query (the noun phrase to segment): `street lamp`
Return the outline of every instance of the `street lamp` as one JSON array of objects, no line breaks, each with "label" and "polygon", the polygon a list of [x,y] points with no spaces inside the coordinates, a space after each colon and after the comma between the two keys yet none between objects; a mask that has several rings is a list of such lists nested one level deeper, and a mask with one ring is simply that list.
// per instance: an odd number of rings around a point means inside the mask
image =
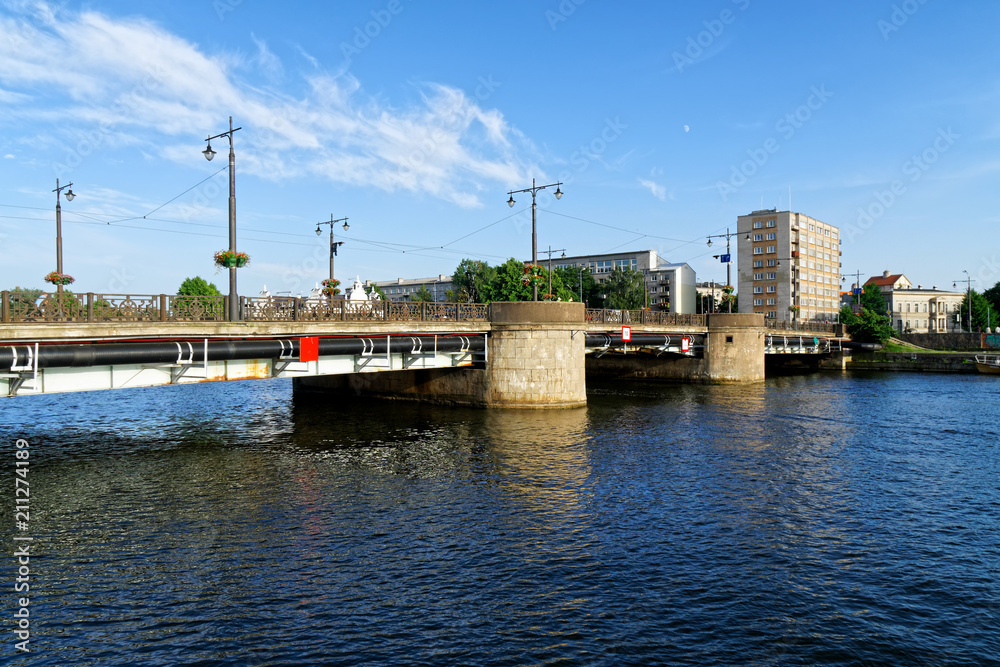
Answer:
[{"label": "street lamp", "polygon": [[[727,232],[723,234],[707,236],[707,246],[712,247],[712,238],[726,238],[727,245],[726,254],[722,256],[714,256],[717,257],[724,257],[724,262],[727,266],[727,287],[732,287],[731,274],[731,265],[730,238],[734,236],[738,236],[738,232],[731,232],[727,226]],[[732,313],[732,300],[730,297],[727,302],[728,304],[728,312]],[[749,234],[747,234],[745,239],[749,240]]]},{"label": "street lamp", "polygon": [[963,281],[967,282],[968,321],[968,331],[972,334],[972,309],[971,286],[971,282],[974,281],[967,270],[962,270],[966,275],[966,279],[956,279],[953,283],[953,288],[957,288],[957,282]]},{"label": "street lamp", "polygon": [[[229,204],[229,251],[236,254],[235,181],[235,156],[233,142],[233,133],[242,127],[233,128],[232,116],[229,116],[229,131],[206,138],[208,144],[203,154],[207,160],[211,161],[216,153],[211,147],[210,140],[222,137],[227,137],[229,141],[229,183],[230,187]],[[228,317],[229,321],[239,321],[240,317],[237,290],[237,268],[235,264],[229,267],[229,310]]]},{"label": "street lamp", "polygon": [[[72,183],[60,187],[58,177],[57,179],[57,187],[53,192],[57,194],[56,215],[56,257],[57,263],[56,272],[61,276],[63,272],[62,249],[61,224],[61,213],[60,194],[61,190],[66,189],[65,197],[67,201],[71,201],[76,197],[71,188]],[[62,302],[63,284],[60,282],[57,286],[58,301],[61,308]]]},{"label": "street lamp", "polygon": [[[516,203],[512,195],[516,193],[530,192],[532,197],[532,264],[537,266],[537,236],[536,213],[536,193],[541,190],[554,186],[557,190],[553,193],[557,200],[561,199],[563,193],[560,190],[561,182],[540,186],[535,186],[535,179],[533,178],[531,187],[519,190],[515,190],[509,191],[509,198],[507,202],[511,208]],[[537,301],[537,284],[533,282],[533,301]]]},{"label": "street lamp", "polygon": [[565,257],[565,249],[559,249],[555,250],[551,249],[551,246],[548,246],[548,250],[543,252],[547,252],[548,256],[548,269],[549,277],[548,294],[552,294],[552,254],[556,252],[561,252],[564,259]]},{"label": "street lamp", "polygon": [[332,213],[329,221],[323,221],[316,223],[316,231],[317,236],[321,235],[321,225],[330,225],[330,235],[329,276],[331,293],[329,295],[332,301],[333,293],[332,295],[334,276],[334,259],[337,254],[337,250],[338,246],[343,245],[344,241],[338,242],[334,242],[333,226],[335,223],[342,222],[344,231],[349,231],[348,217],[334,220]]}]

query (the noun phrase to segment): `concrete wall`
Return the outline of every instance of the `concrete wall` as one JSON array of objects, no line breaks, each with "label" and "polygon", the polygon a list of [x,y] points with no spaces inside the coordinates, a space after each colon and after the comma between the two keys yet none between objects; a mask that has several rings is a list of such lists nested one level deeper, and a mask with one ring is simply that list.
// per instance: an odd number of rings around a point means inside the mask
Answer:
[{"label": "concrete wall", "polygon": [[483,395],[485,371],[481,369],[456,368],[452,369],[425,369],[296,378],[293,382],[293,392],[298,393],[319,393],[347,398],[364,397],[401,400],[410,400],[449,405],[463,405],[482,407],[486,405]]},{"label": "concrete wall", "polygon": [[923,334],[897,334],[896,337],[911,344],[929,349],[942,350],[969,350],[1000,349],[1000,335],[994,334],[968,333],[925,333]]},{"label": "concrete wall", "polygon": [[855,352],[847,363],[847,370],[931,372],[970,373],[977,373],[973,354],[921,353]]}]

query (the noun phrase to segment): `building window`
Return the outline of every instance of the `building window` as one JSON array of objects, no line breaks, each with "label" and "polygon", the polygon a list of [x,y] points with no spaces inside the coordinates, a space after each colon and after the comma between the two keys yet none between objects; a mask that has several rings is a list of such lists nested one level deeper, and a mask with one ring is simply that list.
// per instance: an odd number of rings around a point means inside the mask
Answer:
[{"label": "building window", "polygon": [[776,240],[776,234],[773,232],[767,234],[767,240],[770,241]]},{"label": "building window", "polygon": [[753,268],[762,268],[763,266],[763,261],[761,260],[754,260],[753,263]]},{"label": "building window", "polygon": [[767,305],[772,306],[776,305],[776,299],[774,298],[770,298],[768,299],[767,300]]},{"label": "building window", "polygon": [[769,311],[766,315],[767,318],[772,319],[776,319],[776,311]]},{"label": "building window", "polygon": [[754,229],[761,229],[763,224],[762,221],[756,221],[752,224]]},{"label": "building window", "polygon": [[763,273],[754,273],[753,275],[753,279],[754,281],[758,281],[763,280]]},{"label": "building window", "polygon": [[774,272],[769,272],[767,275],[767,279],[772,280],[776,279],[776,273]]},{"label": "building window", "polygon": [[756,242],[759,242],[763,240],[763,235],[761,234],[754,234],[753,240]]},{"label": "building window", "polygon": [[777,252],[776,251],[776,246],[767,246],[767,250],[765,251],[769,254]]},{"label": "building window", "polygon": [[753,289],[753,293],[755,294],[759,294],[763,293],[763,287],[761,286],[754,286]]},{"label": "building window", "polygon": [[770,267],[775,267],[776,265],[777,260],[775,259],[768,259],[767,262],[767,266]]},{"label": "building window", "polygon": [[753,254],[756,255],[763,254],[763,248],[758,246],[753,248]]},{"label": "building window", "polygon": [[767,227],[772,228],[776,226],[776,224],[775,220],[772,219],[767,221]]},{"label": "building window", "polygon": [[763,299],[753,299],[753,305],[756,306],[762,306],[763,304]]}]

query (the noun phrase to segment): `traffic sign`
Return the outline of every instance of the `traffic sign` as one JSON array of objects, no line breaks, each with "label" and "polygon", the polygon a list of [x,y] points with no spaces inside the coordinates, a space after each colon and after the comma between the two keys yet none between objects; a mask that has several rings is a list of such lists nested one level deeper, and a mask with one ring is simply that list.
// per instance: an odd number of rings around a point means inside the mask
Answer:
[{"label": "traffic sign", "polygon": [[631,340],[631,326],[622,326],[622,337],[623,341],[628,342]]}]

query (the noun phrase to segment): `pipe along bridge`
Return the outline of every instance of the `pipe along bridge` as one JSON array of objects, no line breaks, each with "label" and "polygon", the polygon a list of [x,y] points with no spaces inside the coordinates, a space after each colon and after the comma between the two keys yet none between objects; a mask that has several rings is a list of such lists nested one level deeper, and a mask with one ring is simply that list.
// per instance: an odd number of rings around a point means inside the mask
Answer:
[{"label": "pipe along bridge", "polygon": [[402,335],[221,340],[214,339],[152,340],[80,344],[20,344],[0,347],[0,380],[6,383],[6,396],[97,390],[250,379],[258,379],[468,366],[479,360],[486,360],[486,333],[444,335]]}]

